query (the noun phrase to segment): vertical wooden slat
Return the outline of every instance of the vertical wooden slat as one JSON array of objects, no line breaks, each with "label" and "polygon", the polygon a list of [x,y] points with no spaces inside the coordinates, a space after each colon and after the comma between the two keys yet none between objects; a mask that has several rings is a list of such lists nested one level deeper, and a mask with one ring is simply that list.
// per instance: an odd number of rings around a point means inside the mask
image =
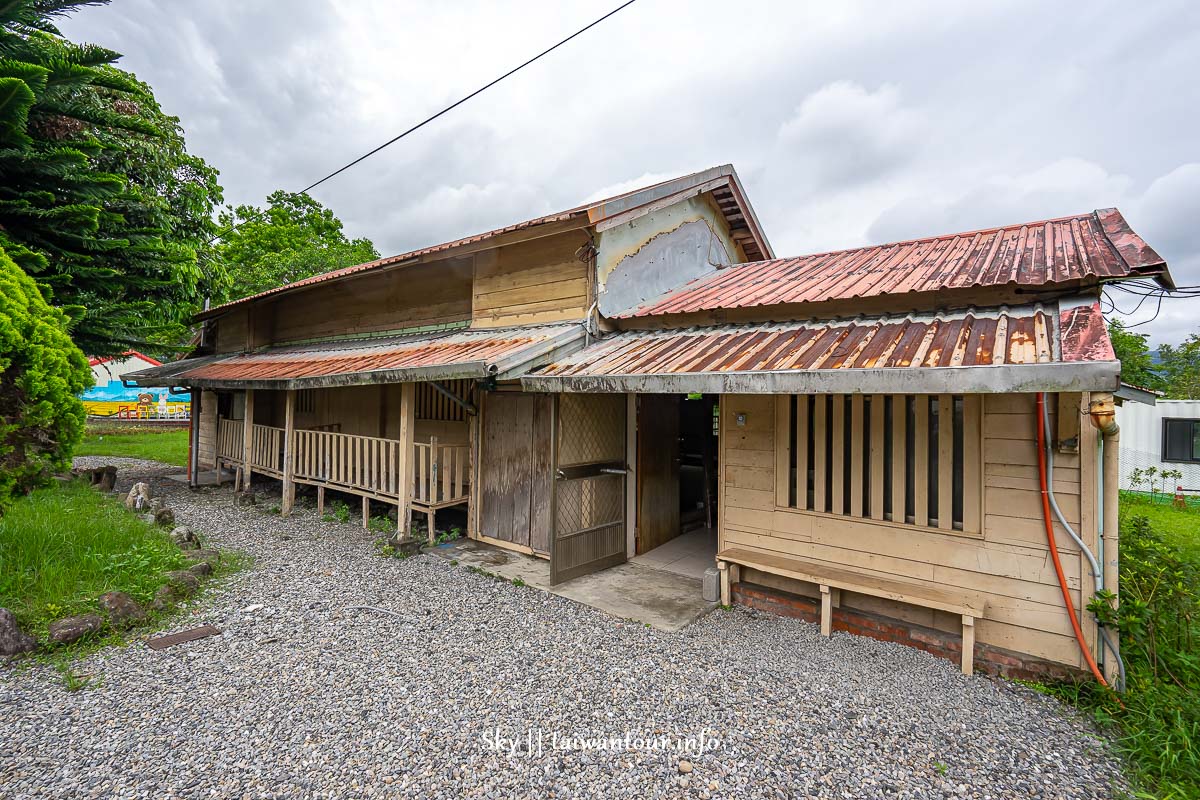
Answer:
[{"label": "vertical wooden slat", "polygon": [[790,410],[793,397],[789,395],[777,395],[775,399],[775,424],[774,428],[775,452],[775,506],[780,507],[788,507],[790,503],[791,467],[790,455],[791,451]]},{"label": "vertical wooden slat", "polygon": [[983,488],[981,477],[982,473],[982,450],[981,419],[982,395],[964,395],[963,422],[964,426],[963,525],[964,532],[981,533],[981,504]]},{"label": "vertical wooden slat", "polygon": [[455,466],[454,489],[454,499],[464,497],[463,486],[464,466],[467,459],[467,448],[460,447],[456,449]]},{"label": "vertical wooden slat", "polygon": [[954,428],[954,399],[952,395],[944,394],[938,396],[938,415],[939,419],[938,440],[938,528],[948,530],[953,529],[953,494],[954,472],[953,454]]},{"label": "vertical wooden slat", "polygon": [[832,419],[830,425],[832,436],[831,461],[830,468],[831,498],[830,513],[845,514],[844,503],[844,481],[845,447],[844,441],[845,421],[845,404],[843,395],[833,395]]},{"label": "vertical wooden slat", "polygon": [[399,433],[399,467],[397,471],[398,479],[398,528],[403,531],[410,531],[412,478],[411,463],[413,456],[413,442],[415,423],[414,411],[415,385],[410,382],[401,385]]},{"label": "vertical wooden slat", "polygon": [[906,499],[907,453],[906,447],[907,423],[906,395],[892,395],[892,521],[901,524],[906,523]]},{"label": "vertical wooden slat", "polygon": [[293,507],[295,494],[294,471],[295,450],[296,444],[294,423],[296,394],[295,390],[287,390],[285,394],[285,423],[283,435],[284,439],[283,444],[284,448],[283,463],[283,494],[281,502],[281,515],[285,516],[289,515]]},{"label": "vertical wooden slat", "polygon": [[440,474],[440,454],[437,436],[431,437],[429,450],[430,454],[430,468],[428,477],[429,485],[428,497],[432,503],[438,502],[438,494],[441,475]]},{"label": "vertical wooden slat", "polygon": [[794,449],[796,461],[796,507],[803,510],[808,508],[807,497],[808,456],[809,416],[809,395],[801,395],[796,398],[796,420],[792,446]]},{"label": "vertical wooden slat", "polygon": [[928,461],[929,457],[929,395],[917,395],[914,399],[914,409],[915,413],[914,428],[913,480],[914,486],[915,524],[925,526],[929,523]]},{"label": "vertical wooden slat", "polygon": [[864,416],[864,397],[860,394],[851,396],[851,450],[850,454],[851,472],[851,497],[850,506],[845,512],[854,516],[865,516],[863,512],[863,501],[864,489],[862,483],[864,444],[863,440]]},{"label": "vertical wooden slat", "polygon": [[814,445],[813,450],[814,492],[813,511],[824,512],[828,510],[825,502],[827,473],[826,454],[825,446],[827,431],[826,419],[827,413],[826,395],[816,395],[814,404],[812,424],[812,432]]},{"label": "vertical wooden slat", "polygon": [[885,395],[875,394],[871,398],[870,451],[870,517],[877,520],[884,520],[885,440]]},{"label": "vertical wooden slat", "polygon": [[248,489],[251,484],[253,452],[254,389],[246,389],[245,394],[243,430],[243,455],[244,465],[242,490]]}]

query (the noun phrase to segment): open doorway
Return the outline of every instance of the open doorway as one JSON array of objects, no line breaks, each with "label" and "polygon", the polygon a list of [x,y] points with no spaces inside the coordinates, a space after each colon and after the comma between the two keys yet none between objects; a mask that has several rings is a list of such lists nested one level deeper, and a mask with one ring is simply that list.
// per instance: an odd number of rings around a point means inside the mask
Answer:
[{"label": "open doorway", "polygon": [[716,395],[653,394],[637,396],[637,485],[635,561],[656,568],[700,578],[705,570],[713,565],[717,549],[718,399]]}]

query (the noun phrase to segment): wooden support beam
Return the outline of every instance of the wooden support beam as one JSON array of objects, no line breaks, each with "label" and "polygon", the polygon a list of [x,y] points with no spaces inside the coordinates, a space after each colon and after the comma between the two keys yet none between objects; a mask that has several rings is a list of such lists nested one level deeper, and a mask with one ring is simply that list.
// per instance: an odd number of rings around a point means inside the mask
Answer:
[{"label": "wooden support beam", "polygon": [[808,510],[807,493],[809,465],[808,460],[809,422],[809,411],[810,399],[808,395],[798,395],[796,399],[797,409],[793,445],[796,456],[796,507],[802,510]]},{"label": "wooden support beam", "polygon": [[892,395],[892,470],[891,521],[903,525],[906,521],[906,435],[906,427],[907,415],[905,395]]},{"label": "wooden support beam", "polygon": [[914,435],[913,439],[914,451],[913,455],[914,511],[916,525],[927,526],[929,522],[929,507],[930,503],[928,473],[930,448],[929,423],[930,401],[928,396],[918,394],[914,399]]},{"label": "wooden support beam", "polygon": [[722,606],[729,607],[731,604],[731,592],[729,566],[727,562],[719,561],[717,562],[720,578],[720,602]]},{"label": "wooden support beam", "polygon": [[830,425],[832,436],[831,461],[830,465],[831,505],[828,511],[835,514],[842,514],[847,513],[844,507],[844,487],[846,450],[844,433],[845,429],[845,403],[843,395],[834,395]]},{"label": "wooden support beam", "polygon": [[399,432],[399,455],[397,468],[398,480],[398,511],[397,522],[398,530],[407,534],[411,527],[411,504],[413,489],[413,468],[415,421],[415,383],[409,382],[401,385]]},{"label": "wooden support beam", "polygon": [[870,498],[869,502],[871,519],[883,520],[885,512],[883,500],[884,496],[885,464],[884,458],[885,442],[885,395],[876,394],[871,397],[870,412]]},{"label": "wooden support beam", "polygon": [[475,415],[477,412],[475,405],[466,400],[459,397],[450,389],[438,381],[428,381],[429,385],[436,391],[445,397],[454,404],[462,408],[470,415]]},{"label": "wooden support beam", "polygon": [[281,507],[281,516],[288,516],[291,512],[294,505],[295,493],[294,471],[296,442],[295,431],[295,418],[296,390],[286,390],[285,397],[284,452],[283,459],[283,483]]},{"label": "wooden support beam", "polygon": [[962,673],[969,676],[973,674],[973,655],[975,640],[975,636],[974,617],[967,615],[962,615],[962,643],[961,666]]},{"label": "wooden support beam", "polygon": [[981,508],[983,491],[982,440],[982,418],[983,396],[970,394],[964,397],[964,435],[963,518],[963,531],[973,533],[981,533]]},{"label": "wooden support beam", "polygon": [[247,388],[244,393],[243,448],[242,486],[240,487],[243,491],[249,489],[252,482],[252,471],[251,467],[253,446],[253,430],[255,389]]},{"label": "wooden support beam", "polygon": [[851,396],[851,416],[850,420],[851,448],[849,459],[851,467],[850,484],[851,491],[850,506],[845,513],[854,516],[864,516],[863,509],[864,490],[863,481],[863,470],[864,444],[863,439],[864,417],[864,396],[857,394]]},{"label": "wooden support beam", "polygon": [[821,635],[827,638],[831,636],[832,628],[832,602],[830,585],[819,584],[821,596],[820,625]]},{"label": "wooden support beam", "polygon": [[828,511],[826,503],[827,460],[826,456],[827,418],[827,395],[816,395],[814,402],[812,425],[814,446],[813,451],[814,492],[812,511],[824,512]]}]

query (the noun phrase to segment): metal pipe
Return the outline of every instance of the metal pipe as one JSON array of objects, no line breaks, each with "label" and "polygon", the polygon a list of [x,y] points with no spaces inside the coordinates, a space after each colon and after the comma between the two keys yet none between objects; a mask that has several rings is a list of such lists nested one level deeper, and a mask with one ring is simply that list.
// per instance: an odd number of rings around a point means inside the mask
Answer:
[{"label": "metal pipe", "polygon": [[[1104,488],[1101,498],[1101,538],[1103,570],[1103,585],[1113,596],[1114,607],[1119,605],[1119,454],[1120,430],[1115,418],[1115,405],[1111,394],[1097,394],[1089,404],[1089,412],[1093,424],[1102,434],[1102,458],[1101,484]],[[1122,678],[1124,674],[1124,666],[1119,651],[1119,642],[1112,642],[1105,636],[1106,643],[1112,651]],[[1111,672],[1111,665],[1106,671]]]}]

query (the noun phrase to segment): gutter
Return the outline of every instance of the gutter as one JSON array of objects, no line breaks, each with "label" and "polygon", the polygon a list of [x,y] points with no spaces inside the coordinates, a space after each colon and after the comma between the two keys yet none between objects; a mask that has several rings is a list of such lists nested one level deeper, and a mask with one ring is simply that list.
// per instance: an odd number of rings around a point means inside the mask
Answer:
[{"label": "gutter", "polygon": [[547,392],[649,393],[774,394],[866,394],[871,393],[948,394],[1113,391],[1119,383],[1119,361],[945,367],[869,368],[616,375],[531,375],[521,379],[524,390]]}]

